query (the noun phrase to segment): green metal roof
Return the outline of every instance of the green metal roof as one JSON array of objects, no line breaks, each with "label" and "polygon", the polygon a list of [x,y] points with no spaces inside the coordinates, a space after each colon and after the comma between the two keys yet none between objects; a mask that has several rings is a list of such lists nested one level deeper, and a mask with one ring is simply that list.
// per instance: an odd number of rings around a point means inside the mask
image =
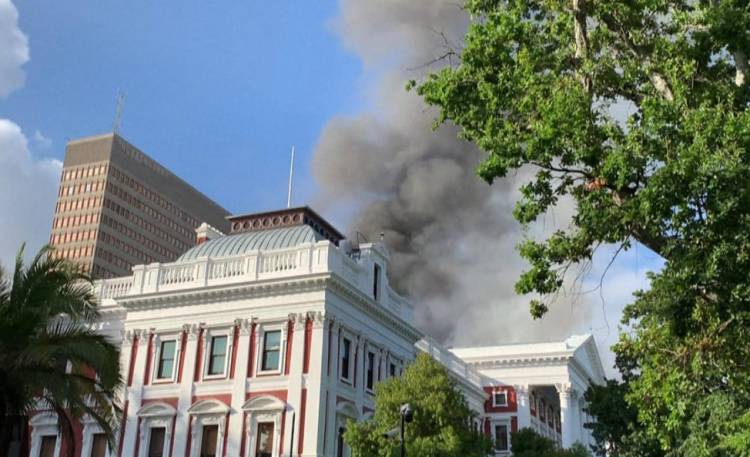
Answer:
[{"label": "green metal roof", "polygon": [[244,232],[225,236],[210,240],[192,248],[179,257],[177,261],[188,261],[203,257],[218,258],[235,256],[257,250],[271,250],[289,248],[305,243],[313,243],[325,239],[322,235],[318,234],[313,228],[307,225],[294,226],[257,231]]}]

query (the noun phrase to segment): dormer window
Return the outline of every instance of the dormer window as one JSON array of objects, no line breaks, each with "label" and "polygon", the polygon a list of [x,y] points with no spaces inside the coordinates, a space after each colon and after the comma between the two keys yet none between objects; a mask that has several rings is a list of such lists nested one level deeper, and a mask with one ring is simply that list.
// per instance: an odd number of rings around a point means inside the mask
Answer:
[{"label": "dormer window", "polygon": [[507,392],[505,391],[495,391],[493,394],[493,407],[504,407],[508,406],[507,396]]}]

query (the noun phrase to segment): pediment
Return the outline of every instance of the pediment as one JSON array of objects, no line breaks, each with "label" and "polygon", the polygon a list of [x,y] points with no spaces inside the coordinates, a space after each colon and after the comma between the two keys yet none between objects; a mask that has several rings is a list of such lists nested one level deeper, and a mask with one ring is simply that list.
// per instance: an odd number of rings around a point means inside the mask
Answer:
[{"label": "pediment", "polygon": [[189,415],[225,415],[231,410],[226,404],[217,400],[202,400],[193,404],[187,411]]},{"label": "pediment", "polygon": [[262,395],[264,396],[255,397],[248,400],[243,404],[242,409],[245,411],[282,411],[286,408],[286,404],[276,397],[268,395]]},{"label": "pediment", "polygon": [[174,407],[166,403],[162,402],[154,402],[144,406],[138,411],[137,415],[140,417],[159,417],[172,416],[176,415],[176,411]]}]

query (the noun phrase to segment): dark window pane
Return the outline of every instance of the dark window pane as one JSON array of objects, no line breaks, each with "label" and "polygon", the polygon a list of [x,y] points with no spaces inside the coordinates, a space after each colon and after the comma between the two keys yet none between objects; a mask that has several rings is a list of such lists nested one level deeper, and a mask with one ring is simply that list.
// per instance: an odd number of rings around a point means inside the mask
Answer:
[{"label": "dark window pane", "polygon": [[222,374],[224,371],[227,347],[227,336],[217,336],[212,338],[211,343],[211,348],[209,361],[208,374],[211,375],[215,375]]},{"label": "dark window pane", "polygon": [[256,449],[256,457],[272,457],[273,445],[274,423],[259,423],[257,426]]},{"label": "dark window pane", "polygon": [[161,427],[159,428],[152,428],[150,432],[151,433],[149,443],[148,453],[148,457],[164,457],[163,452],[165,436],[165,428]]},{"label": "dark window pane", "polygon": [[367,372],[366,385],[367,389],[371,390],[373,389],[374,379],[375,355],[374,353],[368,352],[367,363]]},{"label": "dark window pane", "polygon": [[380,282],[381,270],[380,266],[377,264],[375,264],[374,267],[373,292],[373,296],[375,300],[377,300],[379,295]]},{"label": "dark window pane", "polygon": [[508,450],[508,430],[506,425],[495,425],[495,449],[501,451]]},{"label": "dark window pane", "polygon": [[218,433],[218,425],[204,425],[203,429],[201,441],[201,448],[200,457],[216,457],[216,448]]},{"label": "dark window pane", "polygon": [[43,436],[41,442],[40,457],[54,457],[54,452],[56,444],[56,436],[52,435],[47,436]]},{"label": "dark window pane", "polygon": [[107,439],[105,434],[101,433],[93,434],[91,452],[91,457],[105,457],[107,446]]},{"label": "dark window pane", "polygon": [[158,379],[167,379],[172,377],[173,373],[176,349],[176,341],[165,341],[161,343],[159,366],[158,367]]},{"label": "dark window pane", "polygon": [[341,358],[341,377],[348,380],[350,377],[350,352],[351,344],[350,340],[344,338],[342,339]]}]

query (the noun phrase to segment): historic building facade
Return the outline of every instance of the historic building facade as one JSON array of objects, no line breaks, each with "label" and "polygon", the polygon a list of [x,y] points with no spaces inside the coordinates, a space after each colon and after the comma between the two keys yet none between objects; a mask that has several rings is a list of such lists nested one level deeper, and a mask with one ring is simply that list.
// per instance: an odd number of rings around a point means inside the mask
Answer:
[{"label": "historic building facade", "polygon": [[[353,245],[308,207],[228,218],[232,231],[225,236],[206,224],[198,228],[198,244],[172,263],[136,265],[129,276],[97,282],[102,318],[100,330],[120,342],[126,386],[122,395],[124,417],[114,452],[107,451],[101,432],[93,422],[84,420],[76,430],[77,454],[83,457],[204,457],[348,456],[341,432],[347,421],[367,419],[374,411],[374,386],[380,381],[398,375],[419,350],[431,355],[447,367],[479,417],[476,424],[496,441],[496,455],[510,454],[509,434],[520,427],[531,426],[565,446],[577,441],[587,442],[580,394],[590,382],[602,382],[601,366],[591,337],[571,337],[567,342],[446,350],[413,327],[413,305],[391,289],[388,282],[389,256],[383,243]],[[33,457],[57,457],[65,445],[57,434],[53,416],[43,411],[31,418],[29,430],[29,454]]]}]

